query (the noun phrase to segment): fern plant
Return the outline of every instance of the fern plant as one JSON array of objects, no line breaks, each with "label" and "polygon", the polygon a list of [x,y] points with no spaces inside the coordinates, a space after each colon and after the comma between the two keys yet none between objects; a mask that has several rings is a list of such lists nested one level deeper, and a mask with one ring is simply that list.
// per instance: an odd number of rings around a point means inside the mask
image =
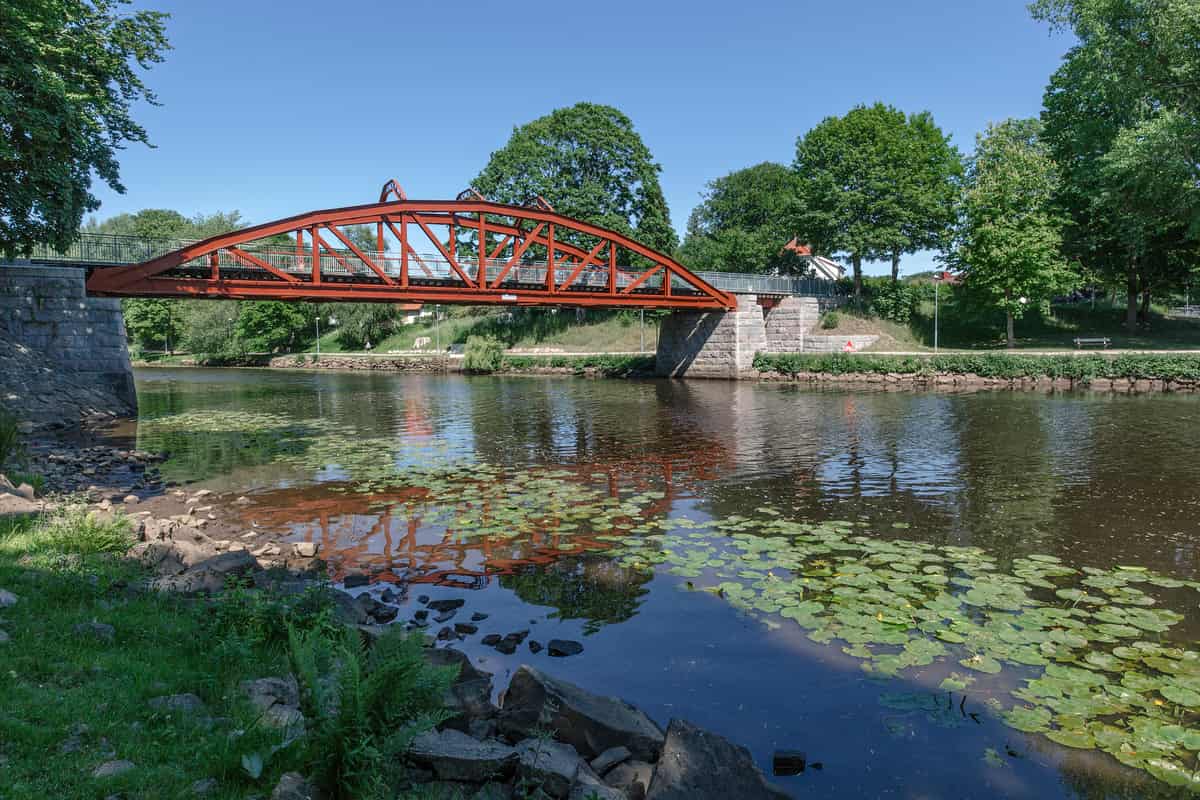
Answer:
[{"label": "fern plant", "polygon": [[310,723],[307,744],[313,779],[331,800],[379,796],[388,789],[387,768],[395,764],[416,737],[453,715],[443,707],[443,698],[456,676],[454,667],[433,667],[424,660],[421,638],[405,636],[400,630],[389,631],[366,653],[358,633],[348,629],[332,638],[317,631],[303,632],[289,626],[289,659],[300,686],[302,709]]}]

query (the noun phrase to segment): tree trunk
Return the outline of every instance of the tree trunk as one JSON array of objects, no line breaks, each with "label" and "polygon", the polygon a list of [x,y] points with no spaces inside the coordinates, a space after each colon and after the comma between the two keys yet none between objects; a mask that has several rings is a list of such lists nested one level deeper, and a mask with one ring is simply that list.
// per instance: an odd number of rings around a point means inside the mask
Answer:
[{"label": "tree trunk", "polygon": [[1013,349],[1015,345],[1014,317],[1011,308],[1011,292],[1005,289],[1006,313],[1006,345],[1008,349]]},{"label": "tree trunk", "polygon": [[891,272],[892,282],[894,283],[898,282],[899,272],[900,255],[901,255],[899,250],[893,250],[892,255],[892,265]]},{"label": "tree trunk", "polygon": [[1141,303],[1138,315],[1140,326],[1144,329],[1149,327],[1149,315],[1151,299],[1151,291],[1148,283],[1142,284],[1142,296]]},{"label": "tree trunk", "polygon": [[1135,267],[1131,264],[1128,269],[1127,276],[1127,298],[1126,321],[1125,325],[1128,333],[1133,334],[1137,333],[1138,313],[1138,281]]},{"label": "tree trunk", "polygon": [[863,286],[862,275],[862,258],[861,254],[856,252],[852,256],[852,260],[854,283],[854,294],[855,304],[860,310],[862,306],[862,290]]}]

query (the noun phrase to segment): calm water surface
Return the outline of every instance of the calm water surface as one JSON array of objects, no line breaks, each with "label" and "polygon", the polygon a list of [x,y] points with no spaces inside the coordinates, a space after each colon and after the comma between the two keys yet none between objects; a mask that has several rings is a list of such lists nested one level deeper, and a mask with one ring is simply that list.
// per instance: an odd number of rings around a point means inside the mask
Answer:
[{"label": "calm water surface", "polygon": [[[337,575],[367,570],[383,584],[409,585],[399,619],[410,618],[419,594],[467,598],[466,610],[490,613],[478,634],[459,644],[504,682],[519,663],[530,662],[602,693],[619,694],[661,721],[682,716],[747,746],[765,770],[775,749],[802,750],[824,767],[780,782],[804,797],[1133,797],[1177,792],[1096,750],[1067,748],[1007,726],[987,712],[988,697],[1012,704],[1007,694],[1026,673],[1007,667],[962,696],[937,688],[963,652],[883,678],[866,672],[841,641],[814,642],[804,627],[770,612],[748,613],[712,590],[721,580],[704,562],[637,564],[620,554],[634,539],[663,530],[721,554],[735,534],[702,526],[747,517],[822,525],[854,523],[852,535],[980,549],[999,571],[1031,553],[1053,556],[1075,569],[1140,566],[1186,582],[1200,579],[1200,397],[988,392],[971,394],[805,390],[785,385],[214,370],[155,369],[139,371],[139,447],[168,449],[165,476],[250,496],[244,521],[320,542]],[[510,657],[478,644],[479,636],[523,629],[540,642],[559,637],[583,642],[583,655],[559,660],[521,648]],[[1158,602],[1183,616],[1160,640],[1194,647],[1200,633],[1195,590],[1166,589]],[[598,509],[624,501],[638,506],[635,522],[608,524]],[[515,503],[544,509],[533,512],[498,511],[497,491],[508,485]],[[1196,716],[1180,712],[1179,724],[1194,728]],[[478,499],[460,481],[478,481]]]}]

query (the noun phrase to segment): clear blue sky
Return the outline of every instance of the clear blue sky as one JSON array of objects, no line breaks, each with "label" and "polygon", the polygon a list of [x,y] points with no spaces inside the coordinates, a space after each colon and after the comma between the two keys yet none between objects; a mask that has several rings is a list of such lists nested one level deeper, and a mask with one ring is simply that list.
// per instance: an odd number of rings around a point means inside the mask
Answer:
[{"label": "clear blue sky", "polygon": [[[137,0],[138,5],[168,11],[172,52],[146,76],[163,105],[138,109],[156,149],[132,145],[121,157],[125,196],[100,188],[100,217],[150,207],[172,208],[187,213],[239,210],[248,221],[264,221],[309,210],[373,201],[385,179],[395,176],[414,198],[451,198],[470,182],[514,127],[559,107],[583,100],[615,105],[629,115],[663,169],[661,179],[675,226],[681,231],[707,180],[765,160],[791,163],[796,137],[827,116],[841,114],[857,103],[884,101],[907,111],[929,110],[964,152],[990,121],[1038,114],[1044,85],[1069,43],[1029,18],[1024,0],[842,0],[838,2],[629,0],[581,3],[572,0],[352,2],[240,0]],[[901,265],[906,273],[930,266],[923,253]]]}]

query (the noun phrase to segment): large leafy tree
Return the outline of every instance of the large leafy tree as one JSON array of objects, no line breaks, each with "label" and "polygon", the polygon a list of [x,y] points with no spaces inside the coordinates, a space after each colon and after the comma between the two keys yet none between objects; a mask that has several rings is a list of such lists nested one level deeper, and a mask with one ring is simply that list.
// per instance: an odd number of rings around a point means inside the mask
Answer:
[{"label": "large leafy tree", "polygon": [[[122,213],[101,221],[91,220],[83,227],[86,232],[151,239],[201,239],[242,227],[244,223],[238,211],[196,215],[190,218],[171,209],[144,209],[134,213]],[[208,324],[208,317],[190,312],[191,302],[157,298],[129,298],[122,301],[126,328],[130,339],[144,348],[164,348],[170,350],[178,343],[196,338],[188,329],[194,324]]]},{"label": "large leafy tree", "polygon": [[1132,331],[1145,320],[1152,292],[1172,289],[1185,281],[1200,242],[1200,71],[1200,6],[1192,0],[1040,0],[1031,6],[1034,16],[1075,35],[1078,43],[1068,51],[1045,92],[1044,135],[1064,176],[1058,198],[1071,217],[1066,236],[1067,251],[1088,269],[1125,282],[1127,295],[1126,326]]},{"label": "large leafy tree", "polygon": [[803,210],[797,223],[801,233],[821,251],[848,253],[853,267],[856,300],[861,301],[863,260],[891,259],[894,276],[898,276],[900,255],[944,243],[952,220],[957,181],[962,171],[961,157],[927,112],[910,116],[893,107],[878,103],[871,106],[857,106],[844,116],[827,118],[798,140],[794,167],[800,179],[800,193]]},{"label": "large leafy tree", "polygon": [[961,223],[951,263],[965,273],[965,287],[970,294],[1005,312],[1007,347],[1015,346],[1014,319],[1022,316],[1028,308],[1047,305],[1051,296],[1069,283],[1071,276],[1061,252],[1061,220],[1053,206],[1057,180],[1055,166],[1039,137],[1039,123],[1034,120],[1010,120],[990,127],[978,140],[975,153],[970,160],[961,206]]},{"label": "large leafy tree", "polygon": [[494,152],[472,185],[490,200],[520,204],[542,195],[560,213],[627,234],[647,246],[667,253],[674,250],[677,240],[658,178],[661,169],[626,115],[614,107],[580,102],[572,107],[558,109],[515,129],[505,146]]},{"label": "large leafy tree", "polygon": [[701,203],[691,213],[684,242],[680,250],[682,260],[693,269],[743,272],[767,272],[779,264],[782,248],[795,233],[794,227],[800,214],[799,179],[794,171],[781,164],[766,162],[725,175],[709,183]]},{"label": "large leafy tree", "polygon": [[84,215],[100,205],[91,191],[93,173],[116,191],[122,191],[116,152],[128,142],[148,143],[147,133],[129,114],[134,101],[155,102],[155,97],[142,81],[139,72],[160,61],[168,45],[164,30],[165,14],[151,11],[123,12],[128,0],[22,0],[0,3],[0,149],[0,251],[10,257],[27,252],[38,242],[65,248],[76,235]]}]

